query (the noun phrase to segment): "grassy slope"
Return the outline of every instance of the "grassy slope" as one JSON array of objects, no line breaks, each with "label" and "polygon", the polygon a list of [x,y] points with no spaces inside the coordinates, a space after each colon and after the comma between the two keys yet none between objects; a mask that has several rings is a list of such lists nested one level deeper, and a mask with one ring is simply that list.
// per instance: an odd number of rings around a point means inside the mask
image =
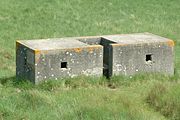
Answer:
[{"label": "grassy slope", "polygon": [[[176,119],[180,119],[178,111],[180,111],[179,105],[180,87],[179,79],[180,69],[180,13],[179,0],[138,0],[134,1],[128,0],[85,0],[73,0],[69,1],[57,0],[31,0],[27,1],[21,0],[0,0],[0,59],[1,63],[0,68],[0,119],[33,119],[37,118],[48,119],[63,118],[72,119],[130,119],[164,119],[169,118]],[[16,83],[13,81],[15,76],[15,40],[20,39],[29,39],[54,37],[73,36],[98,35],[107,34],[132,33],[135,32],[149,32],[170,38],[176,41],[176,75],[173,79],[165,76],[137,76],[134,78],[114,77],[112,84],[103,79],[81,78],[54,83],[49,82],[39,86],[33,87],[32,85],[25,83]]]}]

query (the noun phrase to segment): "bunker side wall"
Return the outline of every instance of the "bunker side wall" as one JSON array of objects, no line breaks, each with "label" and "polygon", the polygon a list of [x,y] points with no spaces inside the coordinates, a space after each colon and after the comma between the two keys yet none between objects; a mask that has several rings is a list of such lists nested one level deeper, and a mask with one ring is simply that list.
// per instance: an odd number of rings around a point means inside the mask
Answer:
[{"label": "bunker side wall", "polygon": [[16,76],[18,80],[22,79],[26,79],[29,80],[34,83],[35,81],[35,67],[34,62],[35,58],[34,51],[31,49],[23,45],[18,42],[16,42]]}]

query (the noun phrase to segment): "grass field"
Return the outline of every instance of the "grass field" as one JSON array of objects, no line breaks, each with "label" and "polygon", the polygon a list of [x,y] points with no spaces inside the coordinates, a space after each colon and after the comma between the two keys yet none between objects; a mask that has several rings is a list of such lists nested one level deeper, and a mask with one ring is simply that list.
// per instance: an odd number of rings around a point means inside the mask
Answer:
[{"label": "grass field", "polygon": [[[180,34],[180,0],[91,0],[7,0],[0,0],[0,86],[0,120],[27,120],[32,119],[36,120],[63,119],[87,120],[94,119],[100,120],[104,119],[109,120],[113,119],[124,120],[180,120]],[[153,74],[145,75],[138,75],[131,77],[119,76],[115,76],[109,81],[104,78],[94,78],[81,76],[76,78],[56,81],[49,81],[36,86],[28,82],[21,81],[17,82],[15,78],[15,41],[21,39],[49,38],[54,37],[83,36],[113,34],[130,33],[136,33],[139,32],[149,32],[175,40],[176,45],[175,52],[176,55],[175,62],[176,71],[175,76],[170,76]]]}]

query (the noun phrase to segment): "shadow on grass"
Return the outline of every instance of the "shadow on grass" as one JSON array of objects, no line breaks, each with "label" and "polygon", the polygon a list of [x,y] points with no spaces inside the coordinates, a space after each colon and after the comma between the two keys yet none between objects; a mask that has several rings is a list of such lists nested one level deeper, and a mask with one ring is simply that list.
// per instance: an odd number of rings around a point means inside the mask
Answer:
[{"label": "shadow on grass", "polygon": [[16,76],[13,76],[9,77],[4,77],[0,78],[0,84],[2,84],[4,86],[15,87],[16,88],[29,89],[34,88],[34,84],[30,82],[27,80],[21,80],[16,78]]},{"label": "shadow on grass", "polygon": [[4,85],[11,82],[16,82],[16,76],[12,76],[10,77],[4,77],[0,78],[0,82],[3,86]]}]

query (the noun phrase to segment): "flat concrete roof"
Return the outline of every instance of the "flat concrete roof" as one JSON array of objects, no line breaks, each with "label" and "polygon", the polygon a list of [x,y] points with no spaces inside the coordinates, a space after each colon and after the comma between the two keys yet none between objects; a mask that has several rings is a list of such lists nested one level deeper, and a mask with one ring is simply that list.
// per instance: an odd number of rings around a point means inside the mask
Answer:
[{"label": "flat concrete roof", "polygon": [[79,41],[75,39],[57,38],[58,39],[54,38],[56,39],[47,39],[31,40],[27,40],[17,41],[20,43],[32,49],[37,50],[37,49],[40,50],[46,50],[61,49],[77,48],[82,47],[89,46],[91,46],[87,44]]},{"label": "flat concrete roof", "polygon": [[117,43],[122,44],[138,44],[149,43],[153,43],[158,42],[156,43],[163,42],[168,42],[169,40],[169,39],[162,37],[149,33],[136,33],[134,34],[127,34],[117,35],[113,35],[101,36],[104,38]]},{"label": "flat concrete roof", "polygon": [[[63,49],[68,49],[75,48],[88,47],[96,45],[95,43],[93,44],[92,45],[84,42],[79,41],[79,39],[91,39],[89,38],[96,40],[100,38],[103,38],[109,40],[113,42],[115,42],[115,44],[136,44],[153,43],[160,43],[167,42],[171,41],[167,38],[166,38],[149,33],[136,33],[132,34],[125,34],[111,35],[95,36],[77,37],[59,38],[42,39],[28,40],[23,40],[17,41],[17,42],[26,46],[34,50],[46,50]],[[168,43],[173,45],[175,44],[173,43]],[[101,46],[100,43],[99,46]]]}]

